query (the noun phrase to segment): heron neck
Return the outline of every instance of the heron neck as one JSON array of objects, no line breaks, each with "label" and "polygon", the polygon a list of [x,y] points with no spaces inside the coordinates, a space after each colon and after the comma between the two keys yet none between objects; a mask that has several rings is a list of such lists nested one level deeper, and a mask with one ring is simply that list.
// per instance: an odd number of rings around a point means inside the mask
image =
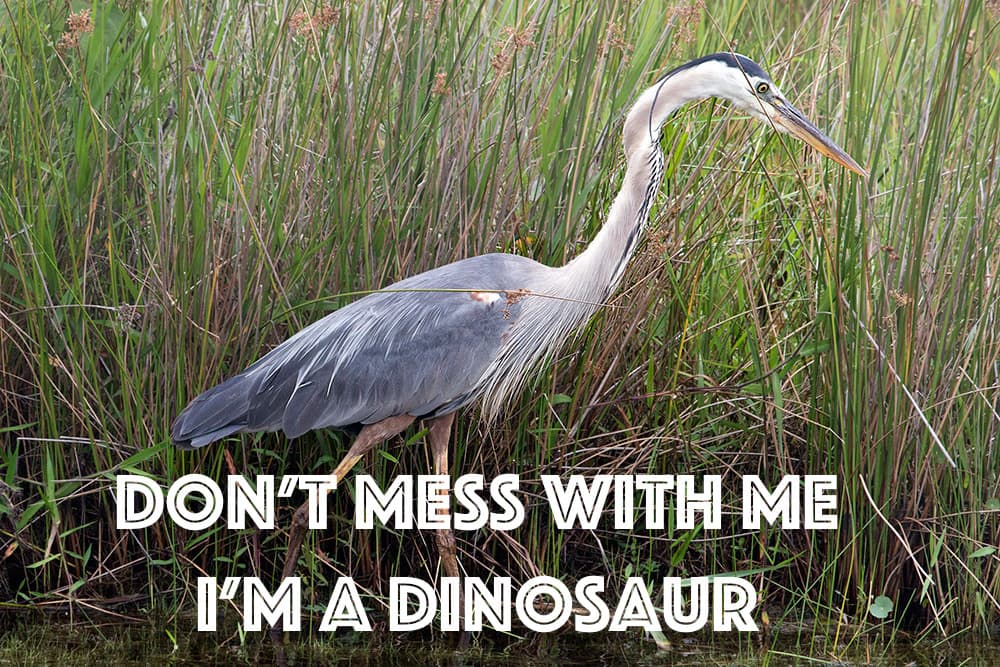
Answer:
[{"label": "heron neck", "polygon": [[629,112],[623,128],[623,137],[627,166],[621,189],[613,201],[604,225],[585,250],[560,270],[566,289],[576,297],[596,304],[604,302],[618,285],[627,265],[637,248],[649,219],[650,208],[659,188],[663,173],[663,154],[659,142],[663,124],[676,109],[688,102],[711,94],[704,82],[682,70],[665,77],[642,93]]}]

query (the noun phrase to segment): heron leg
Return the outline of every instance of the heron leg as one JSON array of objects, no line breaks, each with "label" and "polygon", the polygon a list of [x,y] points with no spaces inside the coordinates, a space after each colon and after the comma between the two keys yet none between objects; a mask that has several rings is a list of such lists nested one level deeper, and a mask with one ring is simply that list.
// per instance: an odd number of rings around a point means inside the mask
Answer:
[{"label": "heron leg", "polygon": [[[454,422],[454,412],[428,420],[428,439],[432,449],[435,475],[449,475],[449,444],[451,429]],[[458,579],[460,574],[457,556],[457,546],[455,537],[450,525],[436,530],[435,539],[444,575]],[[469,632],[463,629],[452,639],[460,650],[467,648],[469,641]],[[464,589],[459,585],[458,603],[460,623],[464,623]],[[437,511],[439,515],[450,515],[450,494],[446,490],[444,494],[448,501],[446,509]]]},{"label": "heron leg", "polygon": [[[398,434],[412,424],[415,418],[409,415],[398,415],[363,427],[349,450],[332,474],[339,484],[359,460],[381,442]],[[301,547],[308,525],[310,501],[306,500],[296,511],[293,516],[290,529],[289,541],[281,579],[291,577],[296,567]]]},{"label": "heron leg", "polygon": [[[428,421],[428,437],[432,450],[434,462],[434,472],[438,475],[449,475],[449,446],[450,434],[454,419],[454,413],[449,413]],[[457,557],[457,546],[453,531],[450,526],[436,530],[436,542],[445,576],[456,578],[460,576]],[[438,510],[438,515],[450,515],[450,509]],[[447,490],[443,493],[449,500],[450,507],[450,495]]]}]

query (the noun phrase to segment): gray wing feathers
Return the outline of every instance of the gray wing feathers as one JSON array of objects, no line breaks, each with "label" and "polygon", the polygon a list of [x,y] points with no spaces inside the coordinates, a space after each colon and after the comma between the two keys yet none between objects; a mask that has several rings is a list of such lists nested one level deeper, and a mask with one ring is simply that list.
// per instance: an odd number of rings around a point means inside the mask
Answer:
[{"label": "gray wing feathers", "polygon": [[433,291],[455,290],[517,289],[524,286],[520,268],[530,260],[504,255],[488,255],[462,261],[410,278],[344,307],[298,332],[238,375],[201,394],[176,418],[170,433],[180,447],[199,447],[238,431],[284,430],[289,437],[296,437],[312,429],[373,423],[400,414],[423,416],[453,411],[476,397],[483,374],[497,354],[505,333],[516,319],[520,307],[501,298],[476,298],[468,291]]},{"label": "gray wing feathers", "polygon": [[186,407],[174,421],[171,428],[171,438],[176,445],[183,449],[198,448],[245,428],[247,424],[247,399],[249,387],[246,377],[242,374],[230,379],[200,395]]},{"label": "gray wing feathers", "polygon": [[373,313],[353,322],[348,336],[337,336],[334,342],[327,333],[318,345],[331,352],[316,358],[309,368],[297,373],[296,386],[284,407],[281,427],[291,438],[317,428],[373,423],[399,414],[428,415],[444,405],[471,394],[500,344],[500,338],[506,325],[495,304],[482,304],[461,293],[396,293],[383,304],[391,314]]}]

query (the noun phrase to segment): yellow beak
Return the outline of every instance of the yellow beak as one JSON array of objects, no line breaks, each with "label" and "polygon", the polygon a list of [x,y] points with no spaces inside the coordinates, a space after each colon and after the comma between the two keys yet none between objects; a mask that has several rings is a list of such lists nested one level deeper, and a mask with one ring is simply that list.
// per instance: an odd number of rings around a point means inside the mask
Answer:
[{"label": "yellow beak", "polygon": [[808,120],[793,106],[782,100],[775,100],[769,104],[763,104],[774,112],[769,115],[776,126],[812,147],[824,155],[850,170],[866,178],[868,177],[868,171],[862,167],[842,149]]}]

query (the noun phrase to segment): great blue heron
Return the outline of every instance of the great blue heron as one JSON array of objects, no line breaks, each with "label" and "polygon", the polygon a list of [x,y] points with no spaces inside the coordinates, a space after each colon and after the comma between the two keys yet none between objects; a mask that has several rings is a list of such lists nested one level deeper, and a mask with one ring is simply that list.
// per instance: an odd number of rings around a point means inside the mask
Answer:
[{"label": "great blue heron", "polygon": [[[640,95],[625,119],[623,133],[627,170],[601,231],[581,254],[562,267],[552,267],[512,254],[489,254],[461,260],[405,279],[347,305],[300,331],[239,374],[199,395],[183,410],[172,425],[171,437],[180,448],[198,448],[239,431],[283,431],[291,438],[319,428],[361,429],[348,452],[332,474],[340,481],[363,455],[420,419],[426,421],[436,474],[448,474],[448,443],[456,410],[479,399],[487,415],[496,416],[521,386],[528,373],[593,315],[615,289],[642,236],[663,172],[663,154],[659,143],[663,122],[684,103],[709,97],[722,97],[762,121],[801,140],[852,171],[866,177],[866,171],[788,102],[762,68],[745,56],[719,52],[697,59],[668,72]],[[293,574],[308,521],[308,501],[294,513],[282,576]],[[435,536],[445,575],[459,577],[455,540],[450,529],[441,529]]]}]

